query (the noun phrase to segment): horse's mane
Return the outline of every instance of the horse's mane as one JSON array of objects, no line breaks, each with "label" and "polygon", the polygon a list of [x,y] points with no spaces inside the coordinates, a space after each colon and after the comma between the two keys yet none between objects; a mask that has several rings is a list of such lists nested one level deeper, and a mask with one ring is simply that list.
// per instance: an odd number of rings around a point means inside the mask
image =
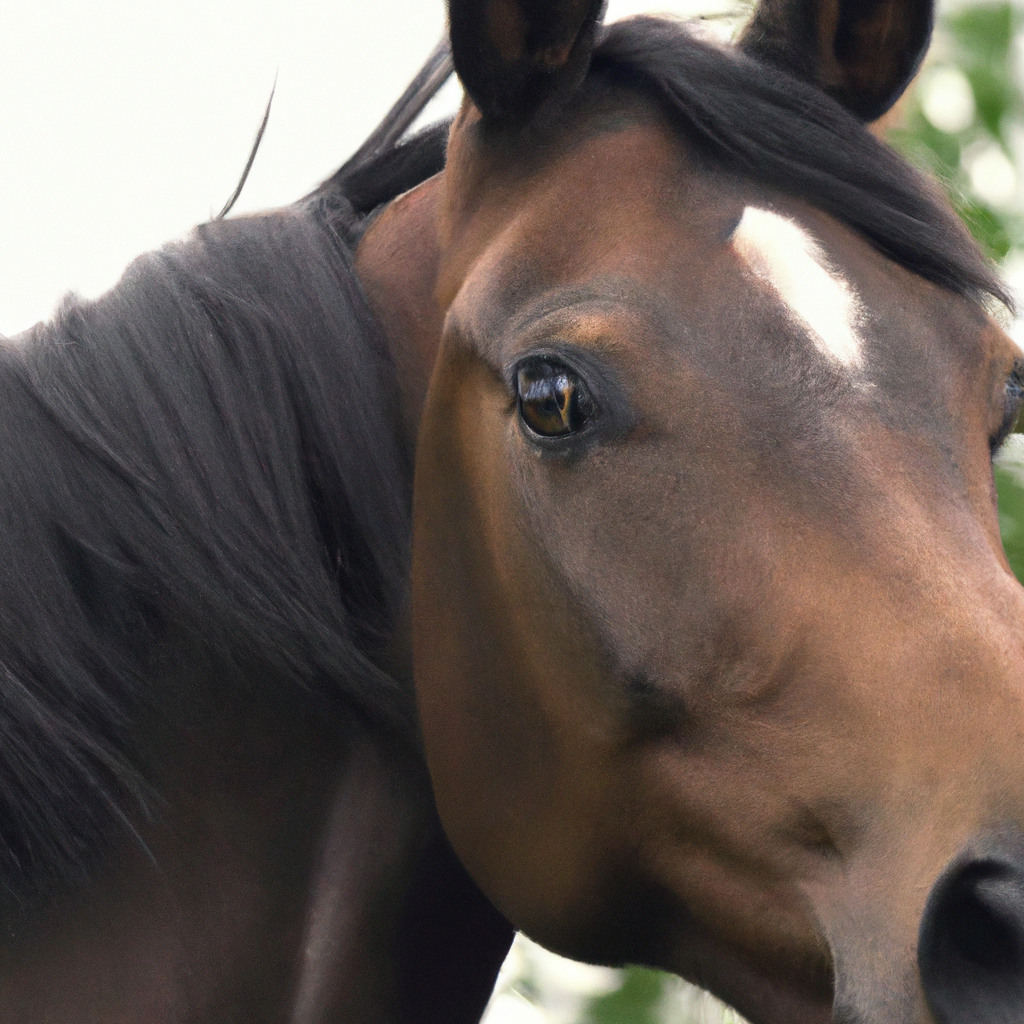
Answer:
[{"label": "horse's mane", "polygon": [[386,348],[353,270],[353,242],[372,210],[442,167],[444,125],[399,144],[390,130],[436,91],[445,76],[428,80],[392,110],[376,143],[301,203],[272,214],[208,222],[182,242],[135,260],[113,290],[95,302],[67,298],[53,319],[0,346],[0,841],[0,915],[32,905],[37,896],[86,869],[149,800],[142,756],[134,742],[141,716],[173,700],[174,659],[190,648],[219,669],[216,678],[258,700],[307,702],[345,717],[354,713],[414,739],[414,703],[410,690],[374,666],[406,588],[412,458],[400,427],[394,374]]},{"label": "horse's mane", "polygon": [[630,87],[644,86],[658,98],[681,130],[719,165],[805,200],[861,232],[881,253],[917,274],[971,300],[983,302],[988,295],[1009,308],[1013,303],[1003,284],[937,188],[824,92],[770,65],[695,37],[683,22],[642,16],[612,24],[604,31],[592,63],[592,74],[605,75]]}]

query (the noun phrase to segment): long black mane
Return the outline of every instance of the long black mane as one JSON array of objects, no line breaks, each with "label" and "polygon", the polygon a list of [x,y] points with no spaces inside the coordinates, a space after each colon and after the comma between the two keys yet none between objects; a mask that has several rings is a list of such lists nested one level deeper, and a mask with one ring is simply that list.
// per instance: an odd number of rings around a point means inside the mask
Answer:
[{"label": "long black mane", "polygon": [[375,666],[406,588],[412,462],[401,428],[393,367],[353,269],[353,246],[373,209],[442,168],[446,126],[435,127],[399,145],[395,134],[448,77],[447,53],[439,53],[374,136],[376,140],[306,200],[275,213],[205,223],[186,240],[135,260],[118,284],[97,302],[67,298],[53,320],[0,345],[0,861],[0,914],[31,906],[37,896],[86,869],[150,800],[137,737],[140,719],[182,696],[160,690],[168,662],[199,650],[219,684],[241,686],[253,700],[312,701],[328,714],[362,716],[414,742],[414,704],[410,689]]}]

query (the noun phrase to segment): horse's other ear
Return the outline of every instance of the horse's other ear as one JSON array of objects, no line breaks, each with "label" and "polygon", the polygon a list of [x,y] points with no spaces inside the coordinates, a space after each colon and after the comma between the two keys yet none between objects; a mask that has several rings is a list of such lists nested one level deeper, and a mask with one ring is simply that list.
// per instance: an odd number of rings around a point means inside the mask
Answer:
[{"label": "horse's other ear", "polygon": [[587,73],[597,27],[603,14],[605,0],[448,0],[449,27],[455,67],[464,87],[485,118],[496,122],[523,123],[545,99],[556,93],[574,91]]},{"label": "horse's other ear", "polygon": [[793,75],[815,83],[864,121],[872,121],[884,114],[900,97],[918,69],[928,47],[934,23],[934,0],[761,0],[739,43],[745,53],[781,67]]}]

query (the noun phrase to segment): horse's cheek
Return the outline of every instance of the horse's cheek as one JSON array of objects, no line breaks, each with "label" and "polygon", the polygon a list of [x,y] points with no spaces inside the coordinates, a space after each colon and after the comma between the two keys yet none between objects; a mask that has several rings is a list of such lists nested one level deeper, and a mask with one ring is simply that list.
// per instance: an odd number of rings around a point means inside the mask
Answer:
[{"label": "horse's cheek", "polygon": [[417,453],[413,572],[413,609],[417,686],[426,751],[441,817],[454,847],[478,883],[505,913],[514,913],[518,923],[536,907],[563,909],[585,882],[581,871],[586,773],[565,771],[578,757],[565,718],[575,712],[567,695],[571,685],[557,650],[548,644],[557,610],[549,599],[549,582],[523,527],[516,472],[509,461],[509,399],[486,371],[466,356],[450,356],[454,365],[440,367],[432,384]]}]

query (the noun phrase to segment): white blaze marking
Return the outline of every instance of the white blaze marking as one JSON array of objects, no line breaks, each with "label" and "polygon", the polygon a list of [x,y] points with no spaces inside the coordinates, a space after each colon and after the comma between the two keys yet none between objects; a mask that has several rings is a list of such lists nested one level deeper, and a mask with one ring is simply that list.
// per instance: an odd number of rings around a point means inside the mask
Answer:
[{"label": "white blaze marking", "polygon": [[732,237],[732,246],[755,276],[773,289],[791,313],[808,331],[816,347],[826,356],[849,368],[857,368],[862,362],[862,343],[858,330],[864,318],[862,305],[848,281],[832,269],[822,249],[812,236],[794,221],[770,211],[748,205]]}]

